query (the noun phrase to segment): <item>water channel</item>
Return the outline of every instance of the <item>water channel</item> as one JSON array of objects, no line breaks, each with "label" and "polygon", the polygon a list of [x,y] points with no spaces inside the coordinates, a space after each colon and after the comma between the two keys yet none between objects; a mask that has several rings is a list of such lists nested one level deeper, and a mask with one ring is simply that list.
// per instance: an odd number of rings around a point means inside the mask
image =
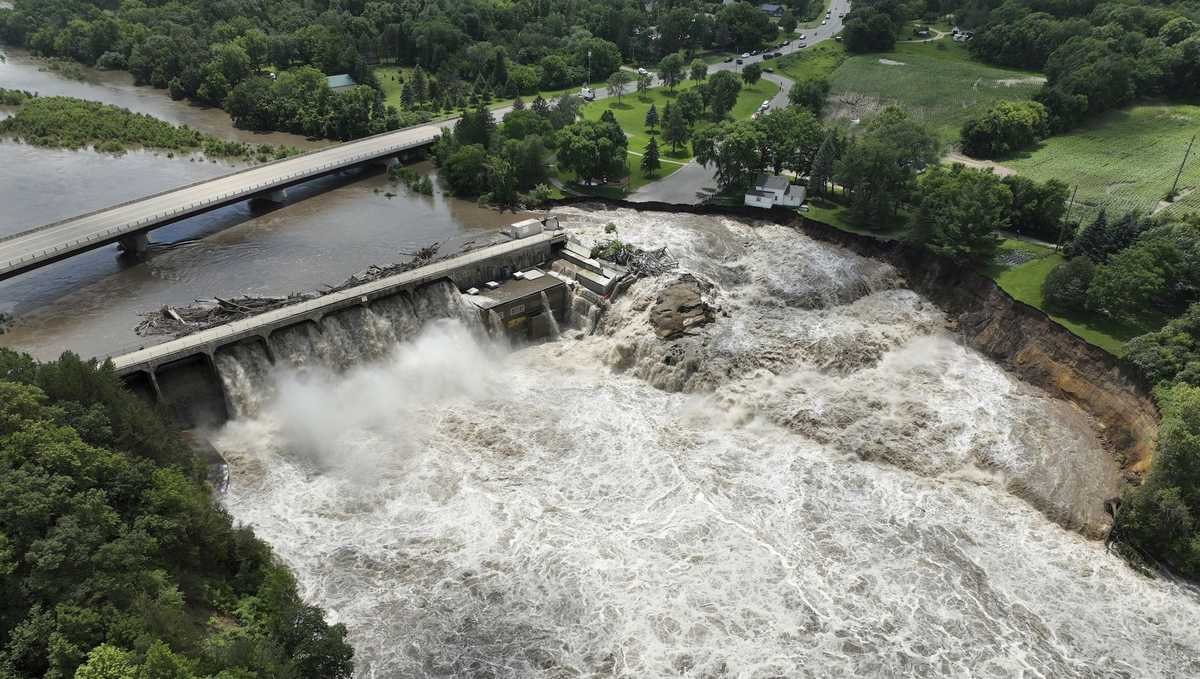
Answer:
[{"label": "water channel", "polygon": [[[376,170],[356,170],[291,189],[286,205],[241,203],[153,231],[150,256],[139,260],[119,256],[115,244],[0,283],[0,311],[14,317],[0,343],[48,360],[69,349],[86,356],[120,353],[164,338],[140,338],[133,332],[143,312],[204,298],[242,294],[285,294],[338,283],[369,266],[406,260],[407,254],[436,241],[448,253],[475,238],[528,215],[501,213],[437,192],[432,196],[414,195]],[[0,141],[0,237],[144,195],[235,171],[239,166],[197,157],[174,157],[137,150],[117,157],[93,152],[47,149]],[[43,62],[12,50],[0,65],[0,86],[90,99],[124,107],[227,138],[315,147],[318,143],[288,134],[259,135],[235,129],[224,112],[173,101],[162,90],[134,87],[128,73],[85,70],[88,79],[74,82],[45,69]],[[433,173],[428,163],[415,166],[420,172]]]}]

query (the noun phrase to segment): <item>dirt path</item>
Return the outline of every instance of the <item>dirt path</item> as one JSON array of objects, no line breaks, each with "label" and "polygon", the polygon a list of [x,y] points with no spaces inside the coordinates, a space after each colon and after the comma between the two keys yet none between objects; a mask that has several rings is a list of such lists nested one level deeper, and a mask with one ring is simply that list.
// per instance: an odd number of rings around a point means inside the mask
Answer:
[{"label": "dirt path", "polygon": [[983,169],[988,168],[1000,177],[1010,176],[1016,174],[1014,170],[993,161],[971,158],[956,151],[946,154],[943,159],[943,162],[950,163],[960,163],[968,167]]}]

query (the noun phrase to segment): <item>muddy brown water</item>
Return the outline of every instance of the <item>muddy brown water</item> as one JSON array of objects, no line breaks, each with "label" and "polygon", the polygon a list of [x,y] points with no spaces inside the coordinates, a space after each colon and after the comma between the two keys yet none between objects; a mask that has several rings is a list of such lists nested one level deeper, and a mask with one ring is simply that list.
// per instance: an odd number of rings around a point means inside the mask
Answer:
[{"label": "muddy brown water", "polygon": [[[197,299],[242,294],[284,294],[338,283],[371,265],[404,261],[410,253],[437,240],[445,253],[527,215],[499,212],[448,196],[437,187],[433,196],[417,195],[388,180],[378,169],[358,169],[290,188],[288,201],[282,205],[243,202],[154,230],[149,254],[140,260],[121,256],[114,244],[0,283],[0,312],[12,315],[0,344],[49,360],[67,349],[85,356],[104,356],[158,342],[166,338],[139,338],[134,332],[140,313]],[[0,142],[0,237],[149,194],[236,171],[243,165],[197,157],[176,157],[136,150],[117,156],[93,152],[40,148],[13,142]],[[128,73],[87,70],[86,81],[65,80],[25,53],[9,50],[7,60],[0,64],[0,86],[85,98],[130,108],[226,138],[313,147],[323,143],[284,134],[259,135],[234,128],[225,112],[172,101],[163,90],[135,87]],[[422,173],[433,175],[431,164],[414,165]]]}]

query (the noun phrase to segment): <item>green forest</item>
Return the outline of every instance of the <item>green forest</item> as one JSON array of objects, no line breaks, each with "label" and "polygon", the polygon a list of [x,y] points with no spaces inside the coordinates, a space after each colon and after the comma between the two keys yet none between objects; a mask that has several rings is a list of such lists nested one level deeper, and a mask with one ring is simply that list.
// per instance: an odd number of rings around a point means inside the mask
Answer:
[{"label": "green forest", "polygon": [[341,625],[328,625],[321,610],[301,602],[294,579],[250,529],[235,527],[206,482],[206,462],[165,418],[124,388],[109,367],[65,353],[59,361],[41,364],[9,350],[0,350],[0,600],[0,676],[8,678],[149,679],[216,679],[350,677],[353,653]]}]

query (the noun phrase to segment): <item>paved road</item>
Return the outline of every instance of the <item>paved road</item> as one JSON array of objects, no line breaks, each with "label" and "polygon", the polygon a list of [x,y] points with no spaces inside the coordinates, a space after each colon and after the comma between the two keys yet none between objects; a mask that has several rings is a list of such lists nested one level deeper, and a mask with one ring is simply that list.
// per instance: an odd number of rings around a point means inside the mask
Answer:
[{"label": "paved road", "polygon": [[[629,196],[629,200],[637,202],[661,202],[687,204],[697,204],[703,202],[716,193],[717,187],[714,168],[703,166],[692,160],[671,175],[642,187]],[[850,0],[831,0],[831,16],[827,24],[810,29],[797,29],[807,36],[805,42],[808,47],[832,38],[842,30],[842,20],[839,15],[849,12]],[[778,108],[788,105],[788,95],[793,84],[790,79],[776,74],[764,73],[763,77],[779,85],[779,90],[772,100],[771,107]],[[798,47],[800,40],[794,40],[785,47],[767,51],[789,54],[806,49]],[[740,70],[741,66],[732,61],[710,65],[710,72],[718,70]],[[746,64],[763,61],[761,54],[741,60]],[[766,60],[765,65],[769,67],[773,60]]]}]

